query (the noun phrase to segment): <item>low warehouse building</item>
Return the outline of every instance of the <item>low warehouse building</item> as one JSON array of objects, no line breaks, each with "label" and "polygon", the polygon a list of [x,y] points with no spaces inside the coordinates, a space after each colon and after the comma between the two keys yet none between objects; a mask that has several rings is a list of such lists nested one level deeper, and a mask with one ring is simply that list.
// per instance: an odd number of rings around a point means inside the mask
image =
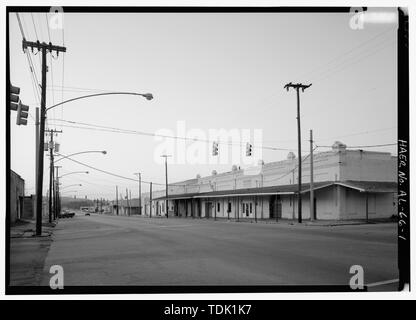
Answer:
[{"label": "low warehouse building", "polygon": [[[240,219],[246,218],[263,219],[298,219],[297,158],[290,152],[286,160],[264,164],[260,163],[258,167],[244,170],[234,166],[232,171],[219,174],[215,172],[210,176],[179,182],[169,185],[168,205],[169,215],[189,217],[221,218]],[[314,183],[314,219],[323,220],[372,219],[381,218],[389,218],[397,214],[397,158],[389,153],[358,150],[347,150],[346,145],[336,141],[330,151],[315,154],[313,161]],[[310,219],[310,163],[304,157],[302,167],[302,179],[304,183],[301,188],[302,206],[302,218]],[[166,215],[164,192],[160,191],[158,196],[152,199],[159,215]]]}]

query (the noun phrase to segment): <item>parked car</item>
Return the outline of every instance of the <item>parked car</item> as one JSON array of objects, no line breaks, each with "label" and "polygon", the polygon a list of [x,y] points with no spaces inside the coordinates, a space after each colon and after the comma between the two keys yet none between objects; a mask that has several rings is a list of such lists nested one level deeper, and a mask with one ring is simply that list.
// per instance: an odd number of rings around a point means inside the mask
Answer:
[{"label": "parked car", "polygon": [[59,218],[73,218],[75,216],[75,212],[72,212],[65,210],[59,215]]}]

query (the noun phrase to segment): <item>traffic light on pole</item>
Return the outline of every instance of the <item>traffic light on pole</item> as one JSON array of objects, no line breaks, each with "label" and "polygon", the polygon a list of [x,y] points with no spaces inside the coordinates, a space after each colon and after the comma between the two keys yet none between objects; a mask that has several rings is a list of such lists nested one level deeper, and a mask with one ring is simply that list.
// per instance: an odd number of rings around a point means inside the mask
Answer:
[{"label": "traffic light on pole", "polygon": [[9,86],[10,90],[10,109],[16,111],[18,110],[18,104],[19,100],[20,88],[14,86],[10,84]]},{"label": "traffic light on pole", "polygon": [[215,142],[214,140],[213,145],[212,154],[213,156],[217,156],[218,154],[218,142]]},{"label": "traffic light on pole", "polygon": [[29,106],[22,104],[20,100],[17,107],[17,113],[16,124],[19,125],[27,125],[27,120],[28,116]]},{"label": "traffic light on pole", "polygon": [[252,154],[252,145],[249,143],[247,143],[246,146],[246,156],[251,156]]}]

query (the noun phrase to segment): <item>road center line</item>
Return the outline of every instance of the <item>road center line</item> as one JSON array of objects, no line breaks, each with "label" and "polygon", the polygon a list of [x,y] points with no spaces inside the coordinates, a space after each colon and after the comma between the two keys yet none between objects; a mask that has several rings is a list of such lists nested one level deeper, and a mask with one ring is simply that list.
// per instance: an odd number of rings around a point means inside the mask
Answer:
[{"label": "road center line", "polygon": [[173,227],[184,227],[193,226],[191,225],[187,224],[189,225],[162,225],[158,226],[161,228],[168,227],[166,228]]}]

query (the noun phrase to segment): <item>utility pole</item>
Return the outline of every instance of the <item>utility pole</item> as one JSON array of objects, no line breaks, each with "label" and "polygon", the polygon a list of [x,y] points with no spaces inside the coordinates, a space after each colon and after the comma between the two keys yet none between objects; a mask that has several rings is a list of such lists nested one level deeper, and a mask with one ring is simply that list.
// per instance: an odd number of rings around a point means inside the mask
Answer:
[{"label": "utility pole", "polygon": [[[39,155],[38,157],[39,149],[39,123],[40,125],[39,116],[39,109],[37,106],[36,110],[35,119],[35,186],[37,186],[37,181],[38,165],[38,161]],[[36,205],[34,209],[35,213],[36,221],[40,220],[41,222],[42,216],[40,213],[39,217],[36,210]],[[36,194],[36,189],[35,192]],[[37,222],[36,225],[37,227]]]},{"label": "utility pole", "polygon": [[132,199],[131,195],[131,191],[129,188],[129,195],[130,199],[129,206],[130,207],[129,212],[131,212],[131,205]]},{"label": "utility pole", "polygon": [[284,87],[288,92],[290,87],[296,89],[297,95],[297,120],[298,142],[298,222],[302,224],[302,203],[301,194],[302,174],[302,170],[301,163],[302,165],[301,146],[301,136],[300,113],[300,98],[299,89],[301,89],[303,93],[305,89],[309,88],[312,84],[306,85],[300,84],[302,83],[295,84],[289,83],[284,86]]},{"label": "utility pole", "polygon": [[152,215],[152,182],[150,182],[150,211],[149,209],[150,215],[150,219]]},{"label": "utility pole", "polygon": [[55,182],[56,186],[55,193],[55,220],[58,216],[59,217],[61,209],[60,199],[59,188],[59,168],[61,168],[61,166],[55,166],[56,170],[56,177]]},{"label": "utility pole", "polygon": [[40,43],[39,41],[35,42],[26,41],[26,39],[23,39],[22,46],[24,52],[29,46],[32,50],[36,49],[42,53],[42,82],[41,86],[42,90],[41,97],[40,124],[39,132],[38,159],[38,169],[36,183],[36,213],[37,217],[36,222],[36,235],[40,236],[42,232],[42,202],[43,174],[44,156],[43,152],[44,144],[45,122],[46,118],[46,91],[47,67],[46,63],[48,50],[51,54],[54,50],[58,56],[60,52],[66,52],[66,47],[55,46],[51,43],[47,44],[44,42]]},{"label": "utility pole", "polygon": [[164,157],[165,159],[165,179],[166,197],[165,207],[166,209],[166,218],[168,218],[168,179],[167,162],[167,158],[172,156],[170,155],[163,155],[160,157]]},{"label": "utility pole", "polygon": [[46,130],[50,135],[49,149],[50,151],[50,173],[49,194],[49,223],[51,223],[55,214],[56,208],[53,204],[55,196],[54,172],[54,157],[53,153],[54,149],[54,143],[53,138],[54,134],[61,133],[62,133],[62,131],[58,131],[53,129],[51,130]]},{"label": "utility pole", "polygon": [[126,204],[128,208],[128,216],[130,216],[130,205],[128,195],[128,190],[126,187]]},{"label": "utility pole", "polygon": [[139,215],[142,215],[142,207],[141,190],[141,173],[139,172],[140,173],[135,173],[135,175],[138,175],[139,193]]},{"label": "utility pole", "polygon": [[118,217],[119,213],[118,200],[118,186],[116,186],[116,214]]},{"label": "utility pole", "polygon": [[142,215],[142,201],[141,186],[141,175],[139,172],[139,215]]},{"label": "utility pole", "polygon": [[310,130],[310,219],[312,222],[315,218],[314,195],[314,181],[313,162],[313,132],[314,131]]}]

